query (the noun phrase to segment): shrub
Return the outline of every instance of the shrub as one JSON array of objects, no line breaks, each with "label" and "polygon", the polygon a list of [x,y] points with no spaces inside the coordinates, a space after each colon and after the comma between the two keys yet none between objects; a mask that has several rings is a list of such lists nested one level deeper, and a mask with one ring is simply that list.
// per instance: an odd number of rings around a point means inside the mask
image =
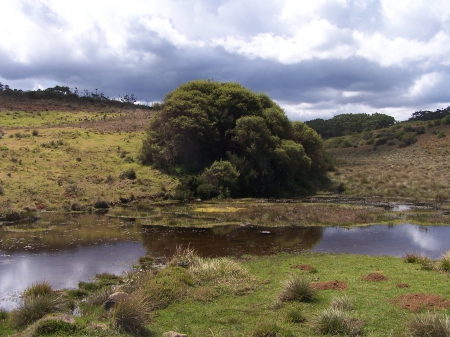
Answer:
[{"label": "shrub", "polygon": [[439,270],[446,272],[450,272],[450,250],[449,250],[442,255],[438,262],[438,266]]},{"label": "shrub", "polygon": [[0,186],[0,196],[3,196],[4,194],[4,188],[1,184]]},{"label": "shrub", "polygon": [[407,263],[412,263],[416,264],[417,263],[421,263],[426,257],[422,255],[411,253],[406,253],[405,257],[403,257],[403,260]]},{"label": "shrub", "polygon": [[35,129],[32,131],[32,135],[34,136],[38,136],[39,135],[39,131]]},{"label": "shrub", "polygon": [[115,306],[112,312],[112,317],[113,325],[117,330],[129,332],[135,334],[141,334],[141,332],[145,331],[145,325],[149,320],[149,312],[146,307],[145,302],[144,295],[134,293],[129,297],[125,297],[121,298]]},{"label": "shrub", "polygon": [[350,336],[358,336],[362,335],[364,325],[362,321],[356,318],[352,317],[347,313],[341,310],[337,310],[332,308],[323,311],[319,316],[315,325],[317,331],[322,334],[326,334],[335,335],[344,334]]},{"label": "shrub", "polygon": [[387,143],[388,139],[385,137],[384,137],[377,139],[375,142],[375,146],[383,145]]},{"label": "shrub", "polygon": [[445,116],[443,119],[442,117],[441,124],[446,125],[450,124],[450,115]]},{"label": "shrub", "polygon": [[78,212],[82,210],[83,209],[80,203],[76,201],[75,201],[71,203],[70,207],[71,211]]},{"label": "shrub", "polygon": [[441,314],[437,313],[429,313],[421,315],[416,315],[407,322],[407,327],[412,337],[427,337],[431,336],[436,337],[450,337],[450,318],[446,315]]},{"label": "shrub", "polygon": [[443,131],[439,131],[437,134],[437,138],[440,139],[441,139],[446,137],[446,133]]},{"label": "shrub", "polygon": [[136,179],[136,171],[135,173],[134,169],[129,169],[129,170],[122,172],[119,176],[120,179],[127,179],[132,180]]},{"label": "shrub", "polygon": [[49,318],[51,319],[46,319],[39,322],[36,328],[34,335],[38,336],[45,335],[71,335],[77,331],[77,326],[74,324],[58,319],[53,319]]},{"label": "shrub", "polygon": [[300,276],[296,274],[291,274],[289,278],[284,282],[283,288],[278,298],[282,301],[293,301],[310,302],[314,300],[316,296],[316,292],[314,288],[311,287],[311,280],[304,276]]},{"label": "shrub", "polygon": [[98,306],[103,304],[113,292],[112,288],[110,287],[103,287],[101,288],[96,290],[90,294],[89,295],[86,299],[86,303],[91,305],[95,305]]},{"label": "shrub", "polygon": [[101,209],[106,209],[110,208],[110,206],[107,201],[104,200],[99,198],[94,203],[94,208]]},{"label": "shrub", "polygon": [[0,321],[5,320],[7,320],[9,316],[9,312],[2,308],[0,308]]},{"label": "shrub", "polygon": [[10,318],[13,325],[19,327],[24,326],[37,320],[52,312],[64,311],[68,308],[68,304],[66,300],[62,295],[54,293],[49,293],[49,294],[34,296],[24,296],[19,303],[18,307],[11,312]]}]

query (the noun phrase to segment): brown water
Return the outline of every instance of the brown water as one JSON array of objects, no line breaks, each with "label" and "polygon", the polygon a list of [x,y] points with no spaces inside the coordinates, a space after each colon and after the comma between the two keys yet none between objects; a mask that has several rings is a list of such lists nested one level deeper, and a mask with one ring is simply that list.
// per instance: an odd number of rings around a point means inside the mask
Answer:
[{"label": "brown water", "polygon": [[319,252],[404,256],[407,252],[423,254],[434,259],[450,248],[450,227],[424,227],[407,224],[391,227],[378,225],[351,229],[332,227],[307,227],[295,226],[274,228],[250,226],[226,226],[210,228],[187,228],[141,225],[139,221],[134,219],[120,219],[88,214],[78,216],[54,215],[46,214],[39,222],[17,226],[4,226],[0,232],[0,307],[11,309],[18,294],[34,282],[47,280],[56,288],[65,288],[76,287],[79,280],[85,281],[99,273],[106,272],[118,274],[132,268],[132,264],[141,256],[147,254],[157,257],[166,257],[171,255],[177,245],[189,245],[201,255],[210,257],[272,254],[284,251],[293,253],[307,250]]}]

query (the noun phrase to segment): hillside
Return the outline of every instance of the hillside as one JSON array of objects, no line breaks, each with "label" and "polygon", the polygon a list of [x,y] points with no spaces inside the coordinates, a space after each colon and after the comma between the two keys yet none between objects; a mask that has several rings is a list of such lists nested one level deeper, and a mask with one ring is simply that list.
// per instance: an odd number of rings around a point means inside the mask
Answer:
[{"label": "hillside", "polygon": [[99,199],[111,204],[130,201],[134,199],[164,197],[166,192],[176,186],[176,181],[148,167],[143,167],[135,162],[144,137],[144,130],[152,113],[152,109],[128,104],[116,104],[110,105],[104,102],[86,102],[78,100],[73,102],[55,99],[36,100],[30,99],[19,100],[0,96],[0,212],[7,210],[39,209],[46,210],[87,210]]},{"label": "hillside", "polygon": [[440,123],[416,122],[406,122],[397,124],[389,128],[383,129],[369,133],[363,133],[350,136],[329,139],[326,143],[328,150],[336,159],[338,163],[338,170],[329,174],[334,181],[343,183],[346,195],[369,197],[375,196],[404,199],[421,200],[427,199],[441,201],[447,199],[450,195],[450,187],[448,183],[450,164],[450,125],[440,125]]}]

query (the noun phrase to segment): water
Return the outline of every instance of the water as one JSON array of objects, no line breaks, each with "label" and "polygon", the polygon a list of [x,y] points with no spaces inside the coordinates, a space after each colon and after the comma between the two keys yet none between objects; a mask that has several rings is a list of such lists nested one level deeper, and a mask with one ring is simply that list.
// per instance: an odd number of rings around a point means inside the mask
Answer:
[{"label": "water", "polygon": [[225,226],[205,229],[199,228],[184,228],[141,225],[138,220],[109,218],[104,216],[86,215],[75,217],[59,215],[51,215],[36,223],[23,226],[6,227],[15,231],[0,230],[0,307],[10,309],[14,307],[17,295],[34,282],[46,280],[56,288],[72,288],[77,286],[78,281],[87,281],[96,274],[106,272],[119,274],[132,268],[132,264],[141,256],[147,254],[157,257],[167,257],[173,253],[177,245],[188,245],[198,251],[201,256],[240,256],[244,254],[260,255],[277,253],[282,251],[297,252],[308,250],[316,252],[403,256],[407,253],[422,254],[436,260],[441,254],[450,249],[450,227],[442,226],[434,226],[426,227],[407,224],[392,227],[377,225],[350,229],[331,227],[282,227],[274,228],[250,226]]}]

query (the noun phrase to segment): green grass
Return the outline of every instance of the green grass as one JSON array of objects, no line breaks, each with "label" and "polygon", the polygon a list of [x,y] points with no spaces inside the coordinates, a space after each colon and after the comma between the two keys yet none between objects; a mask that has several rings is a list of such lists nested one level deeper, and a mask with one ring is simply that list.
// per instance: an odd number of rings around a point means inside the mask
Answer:
[{"label": "green grass", "polygon": [[[168,331],[176,331],[194,336],[317,336],[319,332],[344,331],[353,336],[364,326],[364,337],[391,336],[410,327],[410,320],[427,312],[411,312],[394,304],[393,300],[398,296],[411,293],[438,294],[446,299],[450,298],[449,280],[446,273],[422,270],[419,263],[405,263],[402,258],[336,254],[319,254],[315,253],[295,254],[282,253],[277,255],[261,257],[247,257],[241,261],[229,259],[198,259],[198,263],[187,268],[171,266],[158,272],[143,271],[127,276],[126,285],[130,282],[136,285],[129,287],[130,294],[142,300],[140,312],[145,314],[145,321],[135,317],[131,310],[126,309],[124,314],[130,312],[130,321],[138,320],[140,329],[145,327],[148,335],[159,336]],[[284,282],[292,277],[292,265],[307,264],[314,267],[320,267],[313,276],[305,271],[294,269],[298,278],[313,277],[321,281],[338,281],[347,283],[347,290],[318,290],[314,302],[280,301],[274,305],[284,287]],[[80,329],[74,335],[96,336],[89,328],[89,322],[119,327],[123,326],[114,316],[101,308],[101,300],[91,300],[96,296],[104,298],[105,294],[94,293],[89,301],[83,303]],[[382,282],[366,282],[360,277],[375,272],[381,273],[389,279]],[[325,324],[331,327],[337,321],[337,330],[322,328]],[[448,315],[450,309],[437,309],[441,314]],[[118,333],[109,329],[110,334],[126,334],[120,328]],[[5,321],[0,321],[6,329],[12,330]],[[151,310],[151,321],[147,321],[147,312]],[[408,288],[396,287],[407,282]],[[61,336],[70,336],[62,332]],[[134,323],[129,328],[133,329]]]}]

